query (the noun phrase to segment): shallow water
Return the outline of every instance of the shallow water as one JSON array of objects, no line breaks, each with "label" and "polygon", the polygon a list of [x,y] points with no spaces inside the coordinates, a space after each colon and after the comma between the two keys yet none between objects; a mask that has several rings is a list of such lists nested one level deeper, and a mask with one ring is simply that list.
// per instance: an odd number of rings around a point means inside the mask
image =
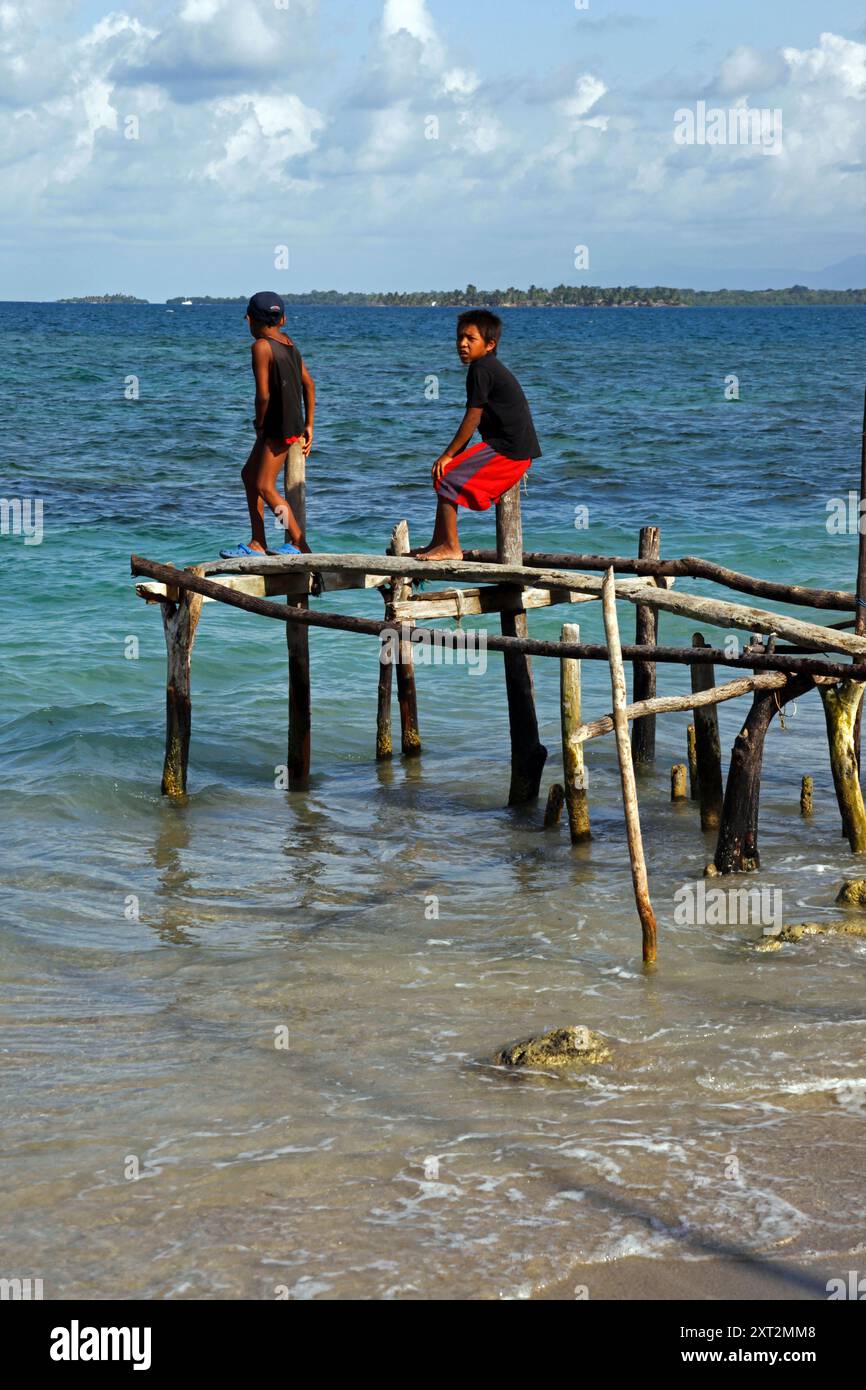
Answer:
[{"label": "shallow water", "polygon": [[[160,800],[164,652],[158,611],[139,604],[127,571],[130,551],[186,562],[244,534],[237,471],[249,443],[246,345],[237,311],[42,307],[0,306],[5,441],[2,495],[45,498],[43,544],[3,535],[2,1007],[4,1275],[43,1277],[46,1297],[527,1297],[576,1270],[636,1253],[690,1261],[733,1250],[772,1260],[818,1255],[843,1272],[863,1258],[864,941],[817,937],[764,954],[760,925],[678,926],[674,894],[699,878],[714,844],[700,834],[693,806],[670,806],[667,770],[684,756],[686,715],[660,720],[658,765],[641,783],[643,828],[660,931],[660,969],[643,974],[612,744],[600,739],[589,750],[593,844],[576,849],[540,828],[540,811],[507,811],[507,727],[500,657],[479,677],[459,668],[418,670],[424,758],[374,766],[376,651],[372,640],[314,632],[314,784],[305,796],[274,790],[274,772],[285,756],[285,637],[270,623],[207,606],[195,650],[191,798],[180,808]],[[640,524],[660,522],[665,554],[701,554],[763,575],[851,587],[857,536],[828,536],[825,501],[856,486],[865,320],[858,310],[512,313],[502,354],[525,381],[545,448],[523,503],[528,547],[633,553]],[[304,310],[292,325],[319,383],[321,422],[309,475],[311,539],[328,550],[381,549],[400,515],[420,538],[431,513],[425,474],[460,410],[461,372],[450,351],[451,314],[437,311]],[[813,694],[769,738],[761,814],[762,872],[748,884],[782,892],[784,921],[831,919],[837,886],[855,865],[839,835],[820,707]],[[502,1042],[560,1023],[583,1023],[611,1039],[612,1062],[578,1076],[505,1075],[486,1061]],[[35,339],[55,351],[66,421],[54,453],[33,453],[23,371]],[[559,775],[557,670],[535,662],[539,717],[550,754],[544,787]],[[586,712],[609,709],[605,668],[584,664]],[[332,596],[329,607],[380,617],[377,594]],[[815,818],[804,823],[797,808],[800,775],[815,775]],[[557,635],[560,609],[530,615],[534,635]],[[743,708],[720,707],[723,748],[730,748]],[[602,635],[595,604],[573,610],[587,639]],[[464,541],[490,544],[490,517],[470,519]],[[692,628],[663,615],[663,640],[688,642]],[[723,402],[724,377],[739,374],[742,400]],[[666,668],[660,691],[682,690],[684,672]],[[127,375],[140,376],[141,400],[122,399]],[[590,506],[589,532],[572,526],[578,505]],[[440,376],[440,400],[424,400],[428,375]]]}]

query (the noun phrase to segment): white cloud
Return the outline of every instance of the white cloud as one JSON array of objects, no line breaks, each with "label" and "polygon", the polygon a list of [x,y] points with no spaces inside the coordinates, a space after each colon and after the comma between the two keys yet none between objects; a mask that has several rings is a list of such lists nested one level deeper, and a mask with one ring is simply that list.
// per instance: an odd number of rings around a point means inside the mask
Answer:
[{"label": "white cloud", "polygon": [[718,86],[723,93],[734,94],[751,94],[771,88],[786,76],[785,66],[778,54],[766,54],[744,43],[732,51],[722,63]]},{"label": "white cloud", "polygon": [[585,119],[588,113],[608,91],[607,87],[601,79],[590,73],[584,73],[576,80],[574,94],[558,104],[572,129],[589,123],[603,129],[607,128],[605,118],[596,117],[589,121]]},{"label": "white cloud", "polygon": [[212,103],[209,109],[217,127],[226,130],[222,155],[204,166],[205,177],[229,183],[243,165],[260,179],[286,186],[286,164],[298,156],[309,153],[315,146],[317,134],[326,124],[319,112],[307,106],[295,95],[242,94]]},{"label": "white cloud", "polygon": [[860,99],[866,96],[866,45],[825,31],[820,36],[819,47],[803,51],[792,47],[782,49],[782,54],[790,69],[792,81],[800,85],[816,84],[831,89],[836,95]]}]

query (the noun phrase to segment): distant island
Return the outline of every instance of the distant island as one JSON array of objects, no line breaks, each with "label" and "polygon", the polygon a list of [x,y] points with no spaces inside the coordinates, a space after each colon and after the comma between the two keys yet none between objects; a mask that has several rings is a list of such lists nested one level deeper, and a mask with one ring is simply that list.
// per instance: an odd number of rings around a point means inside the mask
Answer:
[{"label": "distant island", "polygon": [[[546,307],[555,308],[650,308],[846,305],[866,305],[866,289],[816,290],[800,285],[780,290],[735,290],[701,291],[663,287],[620,286],[609,288],[561,285],[549,290],[532,285],[527,289],[483,290],[471,284],[464,290],[402,292],[343,292],[332,290],[282,295],[285,303],[293,306],[422,307],[463,308],[487,305],[496,308]],[[165,302],[173,306],[191,302],[193,306],[222,305],[246,305],[249,296],[207,296],[173,297]]]},{"label": "distant island", "polygon": [[[603,287],[561,285],[549,290],[532,285],[526,290],[516,288],[485,290],[470,284],[463,290],[396,292],[344,292],[332,290],[282,295],[286,304],[294,306],[389,307],[435,307],[459,309],[484,305],[496,308],[654,308],[866,305],[866,289],[814,290],[800,284],[778,290],[729,290],[703,291],[658,286],[652,287],[627,286]],[[248,295],[226,296],[175,296],[166,301],[167,306],[247,305]],[[56,302],[63,304],[101,304],[146,305],[151,301],[125,294],[103,294],[63,298]]]},{"label": "distant island", "polygon": [[105,304],[144,305],[150,302],[145,299],[141,299],[130,295],[118,294],[101,294],[58,299],[57,303],[68,304]]}]

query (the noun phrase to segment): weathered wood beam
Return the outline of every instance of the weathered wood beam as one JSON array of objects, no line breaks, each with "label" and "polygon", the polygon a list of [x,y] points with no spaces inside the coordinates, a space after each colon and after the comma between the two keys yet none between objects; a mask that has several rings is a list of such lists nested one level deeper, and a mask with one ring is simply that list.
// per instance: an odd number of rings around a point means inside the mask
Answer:
[{"label": "weathered wood beam", "polygon": [[[690,577],[718,583],[732,590],[799,606],[852,611],[856,608],[856,594],[847,591],[822,589],[765,580],[738,572],[698,557],[687,557],[661,561],[629,557],[612,557],[595,555],[525,552],[522,560],[525,566],[560,569],[601,570],[612,568],[617,572],[657,577],[666,576]],[[481,549],[464,551],[464,560],[469,563],[488,562],[495,560],[495,552]]]},{"label": "weathered wood beam", "polygon": [[[188,569],[180,570],[133,554],[130,561],[133,575],[144,575],[178,588],[211,597],[230,606],[280,621],[377,636],[391,626],[383,622],[328,612],[304,611],[227,590],[214,581],[198,576]],[[623,660],[654,660],[658,662],[687,665],[706,660],[732,668],[789,672],[834,680],[850,678],[866,680],[866,662],[851,665],[814,658],[759,653],[735,657],[720,648],[697,653],[693,648],[623,646]],[[556,659],[569,658],[609,661],[608,647],[598,644],[564,645],[559,642],[501,637],[487,635],[488,650],[503,652],[513,650]],[[452,630],[441,629],[443,638],[452,639]]]},{"label": "weathered wood beam", "polygon": [[[400,620],[425,621],[433,618],[475,616],[493,613],[533,610],[561,604],[584,604],[598,601],[600,596],[592,594],[582,594],[568,590],[523,588],[518,590],[512,585],[490,585],[483,588],[467,588],[415,593],[406,602],[396,605],[396,615]],[[636,579],[636,585],[644,582]],[[629,583],[625,580],[621,588]]]},{"label": "weathered wood beam", "polygon": [[[289,594],[302,596],[310,592],[310,575],[292,576],[266,576],[250,575],[246,576],[228,576],[218,582],[229,589],[256,597],[276,597]],[[179,591],[177,587],[151,581],[136,586],[137,595],[148,603],[158,603],[167,599],[172,602],[178,602]],[[215,599],[203,596],[203,603],[213,603]]]},{"label": "weathered wood beam", "polygon": [[[627,706],[624,711],[626,718],[631,721],[645,716],[684,711],[715,705],[753,692],[758,689],[782,688],[787,682],[788,675],[778,672],[735,680],[713,688],[683,696],[665,696]],[[613,716],[608,715],[581,725],[576,732],[582,743],[610,733],[614,730]]]},{"label": "weathered wood beam", "polygon": [[[646,584],[617,586],[617,596],[636,604],[644,604],[685,617],[692,617],[723,628],[733,628],[810,643],[818,648],[866,656],[866,638],[761,609],[724,600],[698,597]],[[391,574],[405,577],[465,579],[469,582],[494,582],[552,589],[556,588],[597,595],[601,594],[602,580],[565,571],[539,569],[508,563],[489,565],[450,561],[422,561],[412,558],[395,558],[388,567]],[[223,561],[234,572],[245,572],[244,566],[255,565],[258,572],[268,573],[275,567],[282,571],[298,568],[300,562],[325,574],[338,568],[363,572],[383,564],[380,556],[290,556]]]}]

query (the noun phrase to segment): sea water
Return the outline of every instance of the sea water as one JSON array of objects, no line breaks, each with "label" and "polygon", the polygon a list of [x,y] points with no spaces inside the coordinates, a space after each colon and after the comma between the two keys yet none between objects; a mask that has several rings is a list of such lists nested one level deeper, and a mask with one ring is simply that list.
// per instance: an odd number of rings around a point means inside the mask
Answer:
[{"label": "sea water", "polygon": [[[186,564],[249,537],[239,471],[252,442],[252,379],[242,307],[0,305],[3,465],[4,529],[0,544],[2,599],[2,910],[3,1264],[0,1275],[42,1278],[46,1297],[410,1298],[527,1296],[588,1267],[637,1253],[696,1261],[723,1250],[766,1260],[817,1255],[844,1271],[862,1248],[865,1089],[863,980],[866,942],[821,936],[763,953],[760,924],[684,922],[675,907],[714,852],[692,805],[670,805],[669,766],[684,760],[688,714],[660,718],[656,768],[640,778],[642,822],[660,941],[660,969],[643,973],[613,742],[588,746],[592,843],[572,850],[565,832],[542,832],[540,807],[508,811],[508,730],[501,657],[491,653],[483,677],[458,664],[418,668],[422,759],[375,765],[376,640],[313,630],[313,779],[308,793],[279,791],[286,750],[286,653],[283,626],[212,604],[205,607],[194,652],[190,796],[182,806],[160,798],[166,664],[159,611],[135,597],[129,554]],[[634,554],[641,525],[659,524],[665,556],[693,554],[776,580],[853,588],[857,526],[830,535],[827,506],[858,486],[866,315],[858,308],[507,312],[501,355],[526,387],[543,447],[522,501],[527,550]],[[382,552],[395,522],[408,518],[414,544],[430,538],[432,463],[453,436],[465,399],[449,310],[293,310],[289,326],[318,384],[316,439],[308,467],[308,529],[314,549]],[[762,869],[749,884],[782,897],[784,921],[831,920],[840,882],[860,870],[840,836],[819,699],[812,692],[768,735],[760,830]],[[601,1031],[613,1060],[581,1075],[511,1075],[488,1064],[499,1045],[565,1023]],[[543,789],[560,776],[557,663],[534,661],[541,734],[550,751]],[[579,621],[584,640],[603,640],[598,604],[531,612],[531,634],[555,639],[564,620]],[[595,718],[611,708],[607,667],[584,662],[584,714]],[[340,592],[315,605],[381,618],[379,594]],[[493,545],[491,514],[462,517],[463,545]],[[726,759],[745,707],[734,701],[718,709]],[[660,639],[688,645],[695,626],[663,613]],[[815,815],[803,821],[797,802],[802,774],[815,777]],[[688,689],[686,668],[662,666],[659,693]],[[634,610],[619,605],[626,637]]]}]

